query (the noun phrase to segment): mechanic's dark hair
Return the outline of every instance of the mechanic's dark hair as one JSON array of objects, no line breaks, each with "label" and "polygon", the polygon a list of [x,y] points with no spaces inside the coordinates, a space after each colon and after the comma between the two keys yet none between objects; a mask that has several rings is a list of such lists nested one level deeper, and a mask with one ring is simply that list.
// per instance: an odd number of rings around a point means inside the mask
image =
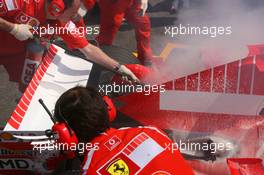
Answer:
[{"label": "mechanic's dark hair", "polygon": [[56,103],[54,112],[54,116],[58,121],[62,121],[66,120],[71,129],[75,132],[79,142],[88,142],[90,141],[101,133],[106,131],[110,126],[109,118],[108,116],[107,107],[101,95],[98,91],[91,87],[84,87],[78,86],[68,90],[60,96]]}]

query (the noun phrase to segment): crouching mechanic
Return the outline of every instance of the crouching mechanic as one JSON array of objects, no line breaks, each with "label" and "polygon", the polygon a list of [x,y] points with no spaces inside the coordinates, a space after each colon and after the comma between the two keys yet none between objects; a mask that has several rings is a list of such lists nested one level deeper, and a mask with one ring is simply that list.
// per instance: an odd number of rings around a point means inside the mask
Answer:
[{"label": "crouching mechanic", "polygon": [[[1,40],[0,45],[0,64],[5,66],[10,76],[10,80],[19,82],[21,86],[25,86],[30,82],[35,70],[42,59],[43,49],[41,44],[43,40],[49,40],[55,35],[61,37],[70,48],[79,50],[87,56],[85,57],[111,70],[114,70],[136,81],[138,81],[137,77],[128,69],[106,55],[103,51],[89,43],[81,32],[75,32],[79,30],[71,20],[76,14],[80,6],[80,0],[4,0],[0,0],[0,36]],[[43,28],[47,31],[46,35],[40,36],[40,32]],[[50,25],[56,28],[60,28],[60,30],[49,30]],[[40,42],[35,38],[40,38]],[[31,54],[27,54],[29,50]]]},{"label": "crouching mechanic", "polygon": [[67,123],[69,129],[75,132],[78,139],[79,143],[88,143],[96,146],[91,149],[86,151],[83,161],[82,168],[83,174],[91,175],[94,174],[126,175],[141,174],[156,175],[160,174],[169,175],[192,175],[194,174],[191,168],[183,158],[178,150],[172,150],[167,148],[166,145],[171,145],[172,141],[167,137],[165,133],[154,127],[122,128],[118,129],[110,128],[109,119],[107,111],[107,106],[99,92],[92,88],[88,87],[75,87],[63,93],[57,101],[55,107],[54,116],[60,121]]}]

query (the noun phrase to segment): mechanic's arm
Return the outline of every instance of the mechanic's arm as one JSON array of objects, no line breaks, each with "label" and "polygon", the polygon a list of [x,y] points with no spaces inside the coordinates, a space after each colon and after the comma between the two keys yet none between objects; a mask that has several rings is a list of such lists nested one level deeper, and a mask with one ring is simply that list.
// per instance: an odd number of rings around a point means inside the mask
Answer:
[{"label": "mechanic's arm", "polygon": [[127,66],[121,65],[113,59],[108,56],[99,48],[89,43],[83,34],[75,32],[76,33],[71,32],[78,30],[78,29],[75,24],[71,21],[70,21],[66,23],[60,22],[59,26],[65,27],[67,28],[69,32],[67,33],[62,33],[59,35],[70,48],[78,49],[85,55],[87,59],[92,61],[108,69],[116,72],[122,75],[125,79],[132,80],[139,83],[139,79],[126,67]]},{"label": "mechanic's arm", "polygon": [[107,55],[99,48],[91,44],[88,44],[87,46],[79,50],[86,56],[86,58],[90,59],[98,64],[99,64],[111,70],[113,70],[117,67],[119,63],[116,61],[112,59]]},{"label": "mechanic's arm", "polygon": [[33,27],[27,24],[15,24],[8,21],[0,17],[0,30],[2,30],[8,32],[14,36],[17,39],[21,41],[28,40],[26,39],[33,38],[33,35],[31,31],[30,31],[32,28]]},{"label": "mechanic's arm", "polygon": [[116,71],[122,75],[128,76],[131,79],[137,82],[139,82],[138,78],[127,68],[124,65],[120,65],[118,62],[111,58],[107,55],[99,48],[91,44],[89,44],[84,47],[85,48],[79,49],[86,57],[88,59],[94,62],[111,70],[112,70]]}]

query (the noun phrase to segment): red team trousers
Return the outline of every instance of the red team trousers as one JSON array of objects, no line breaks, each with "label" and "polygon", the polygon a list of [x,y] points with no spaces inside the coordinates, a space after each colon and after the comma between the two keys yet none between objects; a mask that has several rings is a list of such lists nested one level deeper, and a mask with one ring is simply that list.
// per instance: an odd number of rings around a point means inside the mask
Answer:
[{"label": "red team trousers", "polygon": [[132,25],[135,30],[135,34],[137,43],[138,57],[142,63],[146,59],[151,59],[152,55],[152,51],[150,45],[150,35],[151,27],[149,18],[147,15],[143,16],[139,15],[141,10],[140,7],[140,0],[99,0],[100,14],[100,33],[97,39],[100,45],[112,45],[112,44],[117,33],[124,18]]}]

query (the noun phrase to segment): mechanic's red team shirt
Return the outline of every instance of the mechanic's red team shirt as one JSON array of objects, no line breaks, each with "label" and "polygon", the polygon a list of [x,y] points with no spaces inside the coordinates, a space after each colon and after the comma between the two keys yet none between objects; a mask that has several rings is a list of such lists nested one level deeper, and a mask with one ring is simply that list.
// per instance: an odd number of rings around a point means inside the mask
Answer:
[{"label": "mechanic's red team shirt", "polygon": [[[45,8],[45,0],[0,0],[0,17],[8,21],[13,23],[24,24],[29,24],[32,26],[47,26],[47,22]],[[23,52],[25,49],[25,43],[28,41],[20,41],[10,34],[4,31],[0,31],[0,36],[1,40],[0,45],[0,55],[12,55]],[[84,36],[79,35],[75,31],[71,33],[67,33],[59,34],[67,44],[71,48],[81,48],[85,47],[88,43]],[[71,27],[71,30],[73,30],[73,24],[71,23],[69,24],[63,24],[62,27],[66,26],[67,27]]]},{"label": "mechanic's red team shirt", "polygon": [[87,153],[86,153],[82,167],[83,171],[83,175],[91,175],[95,174],[102,175],[136,175],[134,174],[143,175],[194,175],[193,171],[183,158],[178,150],[172,150],[167,146],[172,144],[172,141],[161,131],[154,127],[140,127],[134,128],[109,129],[106,133],[102,134],[90,142],[96,146]]}]

